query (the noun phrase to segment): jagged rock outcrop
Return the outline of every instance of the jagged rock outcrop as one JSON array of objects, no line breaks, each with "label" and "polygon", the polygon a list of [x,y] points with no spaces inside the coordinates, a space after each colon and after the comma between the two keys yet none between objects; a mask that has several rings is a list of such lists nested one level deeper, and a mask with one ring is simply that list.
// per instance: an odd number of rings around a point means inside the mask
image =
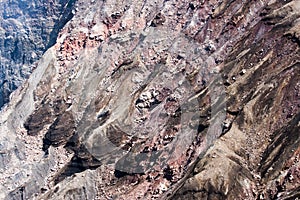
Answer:
[{"label": "jagged rock outcrop", "polygon": [[0,54],[0,108],[9,101],[9,94],[16,89],[27,79],[31,72],[36,66],[36,62],[48,48],[55,44],[57,36],[60,30],[73,15],[72,10],[74,6],[75,0],[39,0],[29,1],[25,0],[21,1],[17,0],[5,0],[0,2],[0,47],[1,45]]},{"label": "jagged rock outcrop", "polygon": [[8,106],[1,112],[0,123],[0,168],[0,198],[5,199],[290,199],[299,197],[300,178],[299,173],[299,88],[299,27],[300,1],[174,1],[118,1],[110,2],[93,0],[88,2],[79,0],[74,5],[74,16],[60,31],[55,45],[45,52],[29,79],[14,93]]}]

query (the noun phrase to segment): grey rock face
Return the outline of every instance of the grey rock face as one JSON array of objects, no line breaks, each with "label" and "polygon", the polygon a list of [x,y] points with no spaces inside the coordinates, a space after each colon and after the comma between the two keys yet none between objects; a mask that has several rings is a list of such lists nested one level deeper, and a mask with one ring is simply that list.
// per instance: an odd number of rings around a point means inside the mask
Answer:
[{"label": "grey rock face", "polygon": [[10,102],[0,113],[0,199],[51,199],[58,200],[73,199],[118,199],[122,200],[149,199],[291,199],[299,196],[300,180],[300,141],[299,137],[300,99],[300,63],[299,29],[300,5],[299,0],[290,1],[270,0],[261,1],[227,0],[194,1],[176,0],[117,0],[113,1],[91,0],[78,0],[75,4],[73,17],[60,31],[55,44],[45,52],[27,81],[13,93]]},{"label": "grey rock face", "polygon": [[9,97],[10,93],[23,83],[24,80],[27,79],[32,70],[36,67],[36,62],[46,50],[56,42],[57,35],[59,31],[69,19],[73,16],[72,11],[75,1],[76,0],[21,0],[5,0],[0,2],[0,108],[9,101]]}]

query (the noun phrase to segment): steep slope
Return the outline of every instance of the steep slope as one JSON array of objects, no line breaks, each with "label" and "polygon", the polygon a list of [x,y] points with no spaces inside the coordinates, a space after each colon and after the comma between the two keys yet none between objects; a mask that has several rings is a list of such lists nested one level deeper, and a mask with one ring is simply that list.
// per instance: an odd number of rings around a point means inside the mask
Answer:
[{"label": "steep slope", "polygon": [[250,32],[235,45],[229,57],[225,60],[222,74],[227,84],[226,88],[227,98],[227,116],[234,117],[231,127],[197,164],[191,176],[177,193],[175,199],[296,199],[299,195],[299,163],[298,159],[299,153],[299,133],[300,81],[299,60],[300,56],[299,45],[299,2],[282,3],[278,2],[266,7],[261,13],[262,21],[255,25]]},{"label": "steep slope", "polygon": [[291,199],[299,196],[299,86],[299,29],[300,1],[294,1],[171,1],[91,1],[87,2],[78,0],[74,8],[76,13],[60,32],[55,45],[44,54],[30,78],[14,93],[8,106],[2,111],[0,119],[1,142],[0,166],[1,198],[6,199],[204,199]]},{"label": "steep slope", "polygon": [[58,33],[65,24],[72,16],[72,9],[74,6],[75,0],[36,0],[32,1],[22,0],[4,0],[0,2],[0,55],[0,108],[9,101],[9,97],[10,93],[23,83],[24,80],[27,79],[32,70],[36,67],[36,62],[48,48],[55,44]]}]

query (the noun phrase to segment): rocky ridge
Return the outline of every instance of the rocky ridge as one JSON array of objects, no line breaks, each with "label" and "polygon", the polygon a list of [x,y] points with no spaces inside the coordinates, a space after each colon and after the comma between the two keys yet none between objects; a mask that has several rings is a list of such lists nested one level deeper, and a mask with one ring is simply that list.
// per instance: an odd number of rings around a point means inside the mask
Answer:
[{"label": "rocky ridge", "polygon": [[0,120],[1,140],[1,194],[3,199],[203,199],[289,199],[299,197],[299,54],[299,1],[228,1],[118,1],[114,3],[101,1],[77,1],[74,16],[60,32],[56,44],[45,53],[28,81],[14,93],[9,104],[2,112]]},{"label": "rocky ridge", "polygon": [[0,45],[1,43],[0,55],[0,108],[9,101],[9,95],[27,79],[31,72],[37,65],[36,61],[40,59],[43,53],[50,47],[56,43],[57,36],[60,30],[72,16],[72,10],[75,5],[73,0],[53,0],[49,1],[41,0],[28,1],[10,0],[5,0],[0,2],[0,28]]}]

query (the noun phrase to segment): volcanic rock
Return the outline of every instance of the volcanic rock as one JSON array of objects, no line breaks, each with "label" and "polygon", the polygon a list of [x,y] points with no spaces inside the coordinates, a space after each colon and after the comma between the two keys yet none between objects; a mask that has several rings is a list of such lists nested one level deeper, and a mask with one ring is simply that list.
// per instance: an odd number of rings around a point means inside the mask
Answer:
[{"label": "volcanic rock", "polygon": [[139,0],[111,1],[88,1],[78,0],[68,5],[73,14],[59,31],[54,45],[48,49],[38,61],[37,66],[28,79],[11,95],[11,99],[0,115],[0,199],[240,199],[297,199],[300,193],[299,145],[300,71],[299,30],[300,2],[296,0],[282,1],[276,0],[254,1],[231,0],[195,1],[172,0],[166,1]]}]

